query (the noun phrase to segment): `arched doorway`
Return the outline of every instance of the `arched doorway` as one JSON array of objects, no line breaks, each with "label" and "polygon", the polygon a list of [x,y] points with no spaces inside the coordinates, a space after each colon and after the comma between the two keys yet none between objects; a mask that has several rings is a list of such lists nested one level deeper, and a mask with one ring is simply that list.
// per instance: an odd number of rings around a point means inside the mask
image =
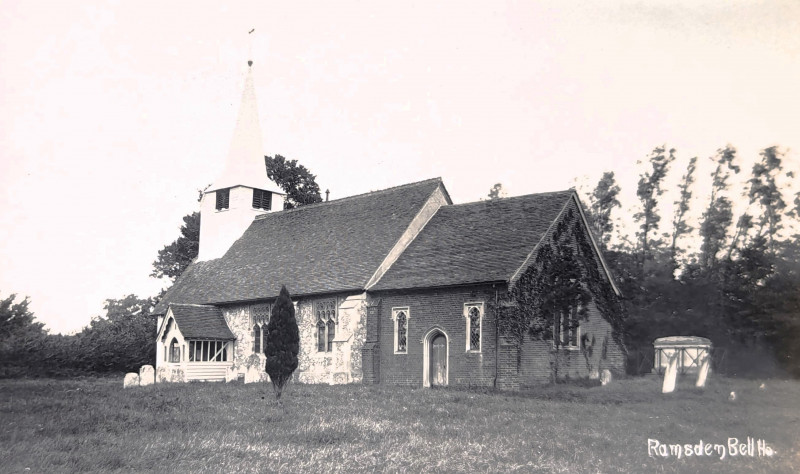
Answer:
[{"label": "arched doorway", "polygon": [[448,385],[449,362],[449,339],[445,332],[438,328],[434,328],[429,331],[424,339],[423,376],[423,386],[427,387],[436,386],[444,386]]}]

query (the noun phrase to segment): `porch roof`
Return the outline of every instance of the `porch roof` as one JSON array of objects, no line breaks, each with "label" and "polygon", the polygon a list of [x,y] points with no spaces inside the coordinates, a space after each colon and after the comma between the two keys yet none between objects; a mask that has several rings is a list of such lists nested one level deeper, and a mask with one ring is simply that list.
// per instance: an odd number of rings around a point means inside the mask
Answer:
[{"label": "porch roof", "polygon": [[209,305],[179,304],[170,304],[169,309],[174,318],[181,333],[185,339],[204,340],[235,340],[235,337],[229,328],[219,308]]}]

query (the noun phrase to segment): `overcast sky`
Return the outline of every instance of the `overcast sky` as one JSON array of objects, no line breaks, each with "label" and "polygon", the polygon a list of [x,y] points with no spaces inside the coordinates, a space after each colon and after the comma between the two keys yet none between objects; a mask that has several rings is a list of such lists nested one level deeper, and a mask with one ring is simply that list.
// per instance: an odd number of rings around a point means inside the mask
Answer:
[{"label": "overcast sky", "polygon": [[198,209],[196,190],[215,180],[224,165],[241,96],[246,62],[252,52],[265,152],[297,159],[315,173],[322,190],[329,189],[333,199],[441,175],[455,202],[478,201],[498,181],[513,195],[569,188],[579,181],[594,183],[605,169],[614,171],[628,198],[635,192],[637,162],[662,143],[678,148],[676,179],[690,156],[699,155],[703,177],[715,150],[729,143],[738,149],[747,173],[760,148],[778,144],[788,152],[786,161],[797,169],[800,133],[800,2],[702,1],[528,2],[237,2],[237,6],[219,6],[221,2],[7,1],[0,3],[0,298],[12,293],[30,296],[35,314],[52,332],[75,331],[102,312],[103,300],[133,293],[149,297],[165,284],[148,277],[158,250],[177,237],[182,216]]}]

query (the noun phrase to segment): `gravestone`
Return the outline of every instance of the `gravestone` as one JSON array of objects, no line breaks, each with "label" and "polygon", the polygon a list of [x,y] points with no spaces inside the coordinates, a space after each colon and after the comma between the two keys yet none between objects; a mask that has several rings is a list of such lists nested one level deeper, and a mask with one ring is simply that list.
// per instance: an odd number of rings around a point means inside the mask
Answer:
[{"label": "gravestone", "polygon": [[244,384],[261,382],[262,380],[263,369],[267,358],[262,354],[253,354],[246,359],[245,364],[246,370],[244,378]]},{"label": "gravestone", "polygon": [[612,374],[610,370],[609,369],[605,369],[601,372],[600,379],[601,385],[605,386],[612,382]]},{"label": "gravestone", "polygon": [[696,387],[703,388],[706,382],[710,367],[710,358],[707,353],[700,361],[700,366],[696,383]]},{"label": "gravestone", "polygon": [[135,373],[127,373],[124,378],[123,387],[126,388],[134,387],[139,386],[139,375]]},{"label": "gravestone", "polygon": [[675,389],[678,366],[678,358],[680,354],[680,351],[674,350],[669,356],[667,368],[666,367],[662,389],[662,393],[672,393]]},{"label": "gravestone", "polygon": [[139,376],[140,378],[140,386],[145,386],[152,385],[155,381],[155,373],[154,368],[150,365],[145,365],[140,368]]},{"label": "gravestone", "polygon": [[239,376],[238,367],[234,366],[230,366],[226,371],[226,374],[225,379],[226,383],[231,383],[229,382],[237,381]]},{"label": "gravestone", "polygon": [[186,382],[186,377],[185,372],[182,368],[178,367],[174,367],[170,370],[169,381],[179,383]]},{"label": "gravestone", "polygon": [[161,366],[157,369],[156,374],[156,382],[160,383],[169,382],[170,380],[170,373],[169,369],[163,366]]}]

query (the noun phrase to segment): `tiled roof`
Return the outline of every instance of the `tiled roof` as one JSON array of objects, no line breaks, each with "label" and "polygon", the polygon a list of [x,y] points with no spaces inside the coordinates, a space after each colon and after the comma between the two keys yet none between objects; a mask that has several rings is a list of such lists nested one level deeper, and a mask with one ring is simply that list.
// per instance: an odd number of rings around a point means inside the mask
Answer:
[{"label": "tiled roof", "polygon": [[203,339],[234,340],[235,338],[226,323],[220,309],[212,306],[185,304],[170,304],[170,308],[180,331],[184,338],[189,339]]},{"label": "tiled roof", "polygon": [[376,285],[369,290],[405,289],[455,285],[484,282],[508,281],[523,263],[572,196],[573,191],[561,191],[441,207],[418,236]]},{"label": "tiled roof", "polygon": [[362,289],[429,197],[442,183],[440,177],[420,182],[318,204],[304,206],[296,209],[265,214],[256,219],[222,258],[193,263],[178,279],[153,312],[162,315],[168,303],[187,303],[204,304],[249,301],[276,297],[284,283],[292,295],[305,295]]}]

